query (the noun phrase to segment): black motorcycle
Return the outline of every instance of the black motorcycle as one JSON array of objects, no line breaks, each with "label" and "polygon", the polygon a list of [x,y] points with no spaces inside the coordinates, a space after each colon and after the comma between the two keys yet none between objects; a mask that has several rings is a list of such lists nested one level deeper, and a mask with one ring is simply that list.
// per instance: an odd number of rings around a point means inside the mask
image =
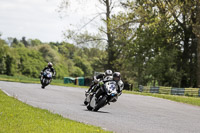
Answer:
[{"label": "black motorcycle", "polygon": [[40,79],[42,86],[40,87],[44,89],[49,83],[50,85],[50,83],[52,79],[52,72],[48,69],[46,70],[42,73],[41,72],[41,77]]},{"label": "black motorcycle", "polygon": [[87,100],[88,104],[87,102],[87,108],[88,110],[97,111],[101,108],[108,104],[110,104],[110,102],[116,102],[118,97],[117,88],[116,82],[114,81],[109,81],[104,84],[100,86],[100,87],[97,91],[90,94],[89,95]]}]

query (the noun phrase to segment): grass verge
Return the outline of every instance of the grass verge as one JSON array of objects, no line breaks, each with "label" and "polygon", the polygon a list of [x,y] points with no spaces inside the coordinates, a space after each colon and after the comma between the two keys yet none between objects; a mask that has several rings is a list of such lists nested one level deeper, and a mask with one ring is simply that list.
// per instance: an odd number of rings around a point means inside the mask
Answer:
[{"label": "grass verge", "polygon": [[[36,83],[40,84],[40,79],[38,78],[31,78],[23,76],[14,76],[0,75],[0,80],[3,81],[17,82],[26,83]],[[51,85],[57,85],[61,86],[74,87],[84,88],[88,88],[88,86],[80,86],[72,84],[64,84],[64,81],[60,79],[53,79],[51,83]]]},{"label": "grass verge", "polygon": [[53,133],[83,133],[107,133],[110,131],[105,131],[98,127],[88,125],[74,121],[64,118],[60,115],[56,114],[53,114],[48,111],[33,107],[21,102],[16,99],[12,97],[10,97],[5,94],[0,90],[0,132],[3,133],[25,133],[29,132],[36,133],[46,133],[44,132]]},{"label": "grass verge", "polygon": [[141,92],[129,91],[124,90],[123,93],[134,94],[138,95],[151,96],[161,98],[170,100],[183,103],[189,104],[193,105],[200,106],[200,98],[198,97],[191,97],[183,96],[171,95],[161,94],[145,93]]}]

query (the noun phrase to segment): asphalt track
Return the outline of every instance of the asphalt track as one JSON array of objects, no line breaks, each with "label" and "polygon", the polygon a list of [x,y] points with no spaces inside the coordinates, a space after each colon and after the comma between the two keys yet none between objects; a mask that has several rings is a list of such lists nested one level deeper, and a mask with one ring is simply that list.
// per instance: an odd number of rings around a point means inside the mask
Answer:
[{"label": "asphalt track", "polygon": [[33,106],[48,110],[54,113],[58,113],[67,118],[81,122],[101,127],[104,129],[116,132],[117,133],[200,133],[200,107],[175,102],[168,100],[146,96],[135,95],[127,94],[122,94],[119,98],[117,102],[107,106],[99,110],[99,112],[92,112],[87,110],[83,103],[84,97],[84,93],[85,89],[79,88],[57,86],[49,85],[45,89],[41,89],[41,86],[38,84],[33,84],[9,82],[0,81],[0,89],[4,91],[8,95],[13,96],[24,102]]}]

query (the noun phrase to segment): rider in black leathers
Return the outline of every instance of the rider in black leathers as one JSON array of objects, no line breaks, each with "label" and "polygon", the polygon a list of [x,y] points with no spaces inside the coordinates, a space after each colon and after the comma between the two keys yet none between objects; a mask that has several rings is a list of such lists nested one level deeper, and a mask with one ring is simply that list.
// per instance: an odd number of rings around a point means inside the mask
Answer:
[{"label": "rider in black leathers", "polygon": [[[107,79],[109,80],[104,81],[100,81],[99,85],[100,83],[100,86],[105,87],[104,84],[108,81],[115,81],[117,86],[116,90],[117,88],[117,95],[113,100],[112,98],[112,102],[116,102],[118,98],[118,95],[119,97],[122,93],[123,87],[124,89],[124,84],[122,80],[121,81],[121,76],[120,72],[114,72],[112,76]],[[102,92],[100,90],[99,94],[96,94],[97,99],[98,98]],[[98,87],[96,91],[95,89],[96,92],[100,87]]]},{"label": "rider in black leathers", "polygon": [[48,69],[50,69],[51,73],[52,71],[53,78],[56,74],[56,72],[54,68],[53,69],[53,65],[50,61],[47,66],[41,71],[41,75],[43,75],[44,71]]},{"label": "rider in black leathers", "polygon": [[117,89],[118,95],[121,95],[122,91],[124,87],[124,84],[122,80],[121,81],[121,76],[120,72],[114,72],[113,75],[113,79],[117,84]]}]

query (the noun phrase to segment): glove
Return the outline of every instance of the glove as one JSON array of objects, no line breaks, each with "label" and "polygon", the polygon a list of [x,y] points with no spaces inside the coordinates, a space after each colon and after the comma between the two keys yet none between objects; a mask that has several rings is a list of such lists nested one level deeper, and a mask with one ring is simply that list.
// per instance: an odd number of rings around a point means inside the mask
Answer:
[{"label": "glove", "polygon": [[97,84],[98,82],[98,80],[96,79],[94,79],[94,83]]},{"label": "glove", "polygon": [[104,84],[101,80],[99,83],[100,87],[101,86]]}]

